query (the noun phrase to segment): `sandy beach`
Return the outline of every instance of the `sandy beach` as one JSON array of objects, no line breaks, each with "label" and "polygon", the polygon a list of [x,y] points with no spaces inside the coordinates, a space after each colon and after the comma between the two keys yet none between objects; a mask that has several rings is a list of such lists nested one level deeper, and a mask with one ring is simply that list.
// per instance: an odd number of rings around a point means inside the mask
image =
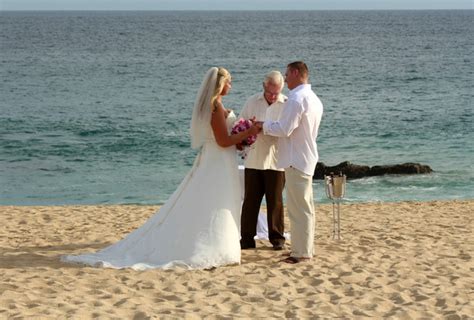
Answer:
[{"label": "sandy beach", "polygon": [[53,319],[87,319],[91,318],[140,319],[175,318],[194,319],[203,318],[363,318],[367,317],[413,319],[423,318],[470,319],[474,317],[474,266],[472,257],[474,250],[473,220],[474,200],[464,201],[407,202],[395,203],[346,204],[341,205],[343,241],[334,241],[331,237],[332,205],[317,205],[316,221],[315,258],[309,262],[292,265],[280,263],[282,252],[273,251],[268,241],[259,241],[257,249],[243,251],[241,265],[229,266],[208,270],[189,271],[180,269],[136,271],[128,269],[120,270],[87,267],[62,263],[60,255],[95,251],[116,241],[140,225],[160,207],[154,206],[0,206],[0,319],[38,318]]}]

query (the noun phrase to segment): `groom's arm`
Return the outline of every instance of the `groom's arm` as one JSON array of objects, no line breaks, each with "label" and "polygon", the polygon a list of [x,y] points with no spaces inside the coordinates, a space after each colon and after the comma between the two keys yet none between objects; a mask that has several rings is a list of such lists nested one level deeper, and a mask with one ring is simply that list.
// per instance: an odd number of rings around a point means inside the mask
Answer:
[{"label": "groom's arm", "polygon": [[288,100],[285,105],[278,121],[266,121],[262,123],[263,133],[267,135],[270,135],[278,137],[289,137],[291,134],[299,125],[303,111],[302,105],[295,101]]}]

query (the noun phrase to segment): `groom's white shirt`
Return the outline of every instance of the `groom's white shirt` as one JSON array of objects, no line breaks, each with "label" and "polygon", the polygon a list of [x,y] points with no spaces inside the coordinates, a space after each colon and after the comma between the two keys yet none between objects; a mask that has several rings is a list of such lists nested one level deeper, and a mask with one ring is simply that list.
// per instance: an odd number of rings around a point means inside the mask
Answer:
[{"label": "groom's white shirt", "polygon": [[284,168],[293,167],[303,172],[308,175],[313,175],[318,159],[317,145],[316,140],[323,112],[323,106],[320,100],[312,90],[310,84],[302,84],[290,91],[288,98],[278,121],[265,121],[263,124],[263,130],[264,134],[280,137],[278,144],[279,153],[277,167]]}]

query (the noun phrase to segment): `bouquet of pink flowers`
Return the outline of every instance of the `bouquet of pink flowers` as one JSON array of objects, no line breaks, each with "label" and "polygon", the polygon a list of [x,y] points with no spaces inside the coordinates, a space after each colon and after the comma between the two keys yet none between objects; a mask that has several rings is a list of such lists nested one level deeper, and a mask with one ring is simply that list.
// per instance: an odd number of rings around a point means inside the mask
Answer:
[{"label": "bouquet of pink flowers", "polygon": [[[247,148],[251,146],[256,141],[257,137],[256,135],[252,135],[243,140],[238,144],[236,146],[242,159],[246,157],[248,152]],[[237,134],[244,131],[248,129],[252,126],[252,121],[241,118],[239,120],[235,122],[231,130],[231,134]]]}]

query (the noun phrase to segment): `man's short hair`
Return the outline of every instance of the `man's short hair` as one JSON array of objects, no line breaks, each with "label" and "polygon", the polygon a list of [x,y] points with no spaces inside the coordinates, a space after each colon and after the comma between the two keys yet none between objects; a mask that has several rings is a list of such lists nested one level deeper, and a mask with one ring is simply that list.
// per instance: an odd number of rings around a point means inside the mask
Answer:
[{"label": "man's short hair", "polygon": [[283,89],[284,85],[284,78],[280,71],[272,71],[265,75],[264,82],[265,86],[266,85],[269,83],[274,83],[280,85],[280,90]]},{"label": "man's short hair", "polygon": [[296,61],[287,65],[287,67],[293,70],[298,70],[299,73],[302,77],[307,79],[309,76],[309,71],[307,65],[302,61]]}]

